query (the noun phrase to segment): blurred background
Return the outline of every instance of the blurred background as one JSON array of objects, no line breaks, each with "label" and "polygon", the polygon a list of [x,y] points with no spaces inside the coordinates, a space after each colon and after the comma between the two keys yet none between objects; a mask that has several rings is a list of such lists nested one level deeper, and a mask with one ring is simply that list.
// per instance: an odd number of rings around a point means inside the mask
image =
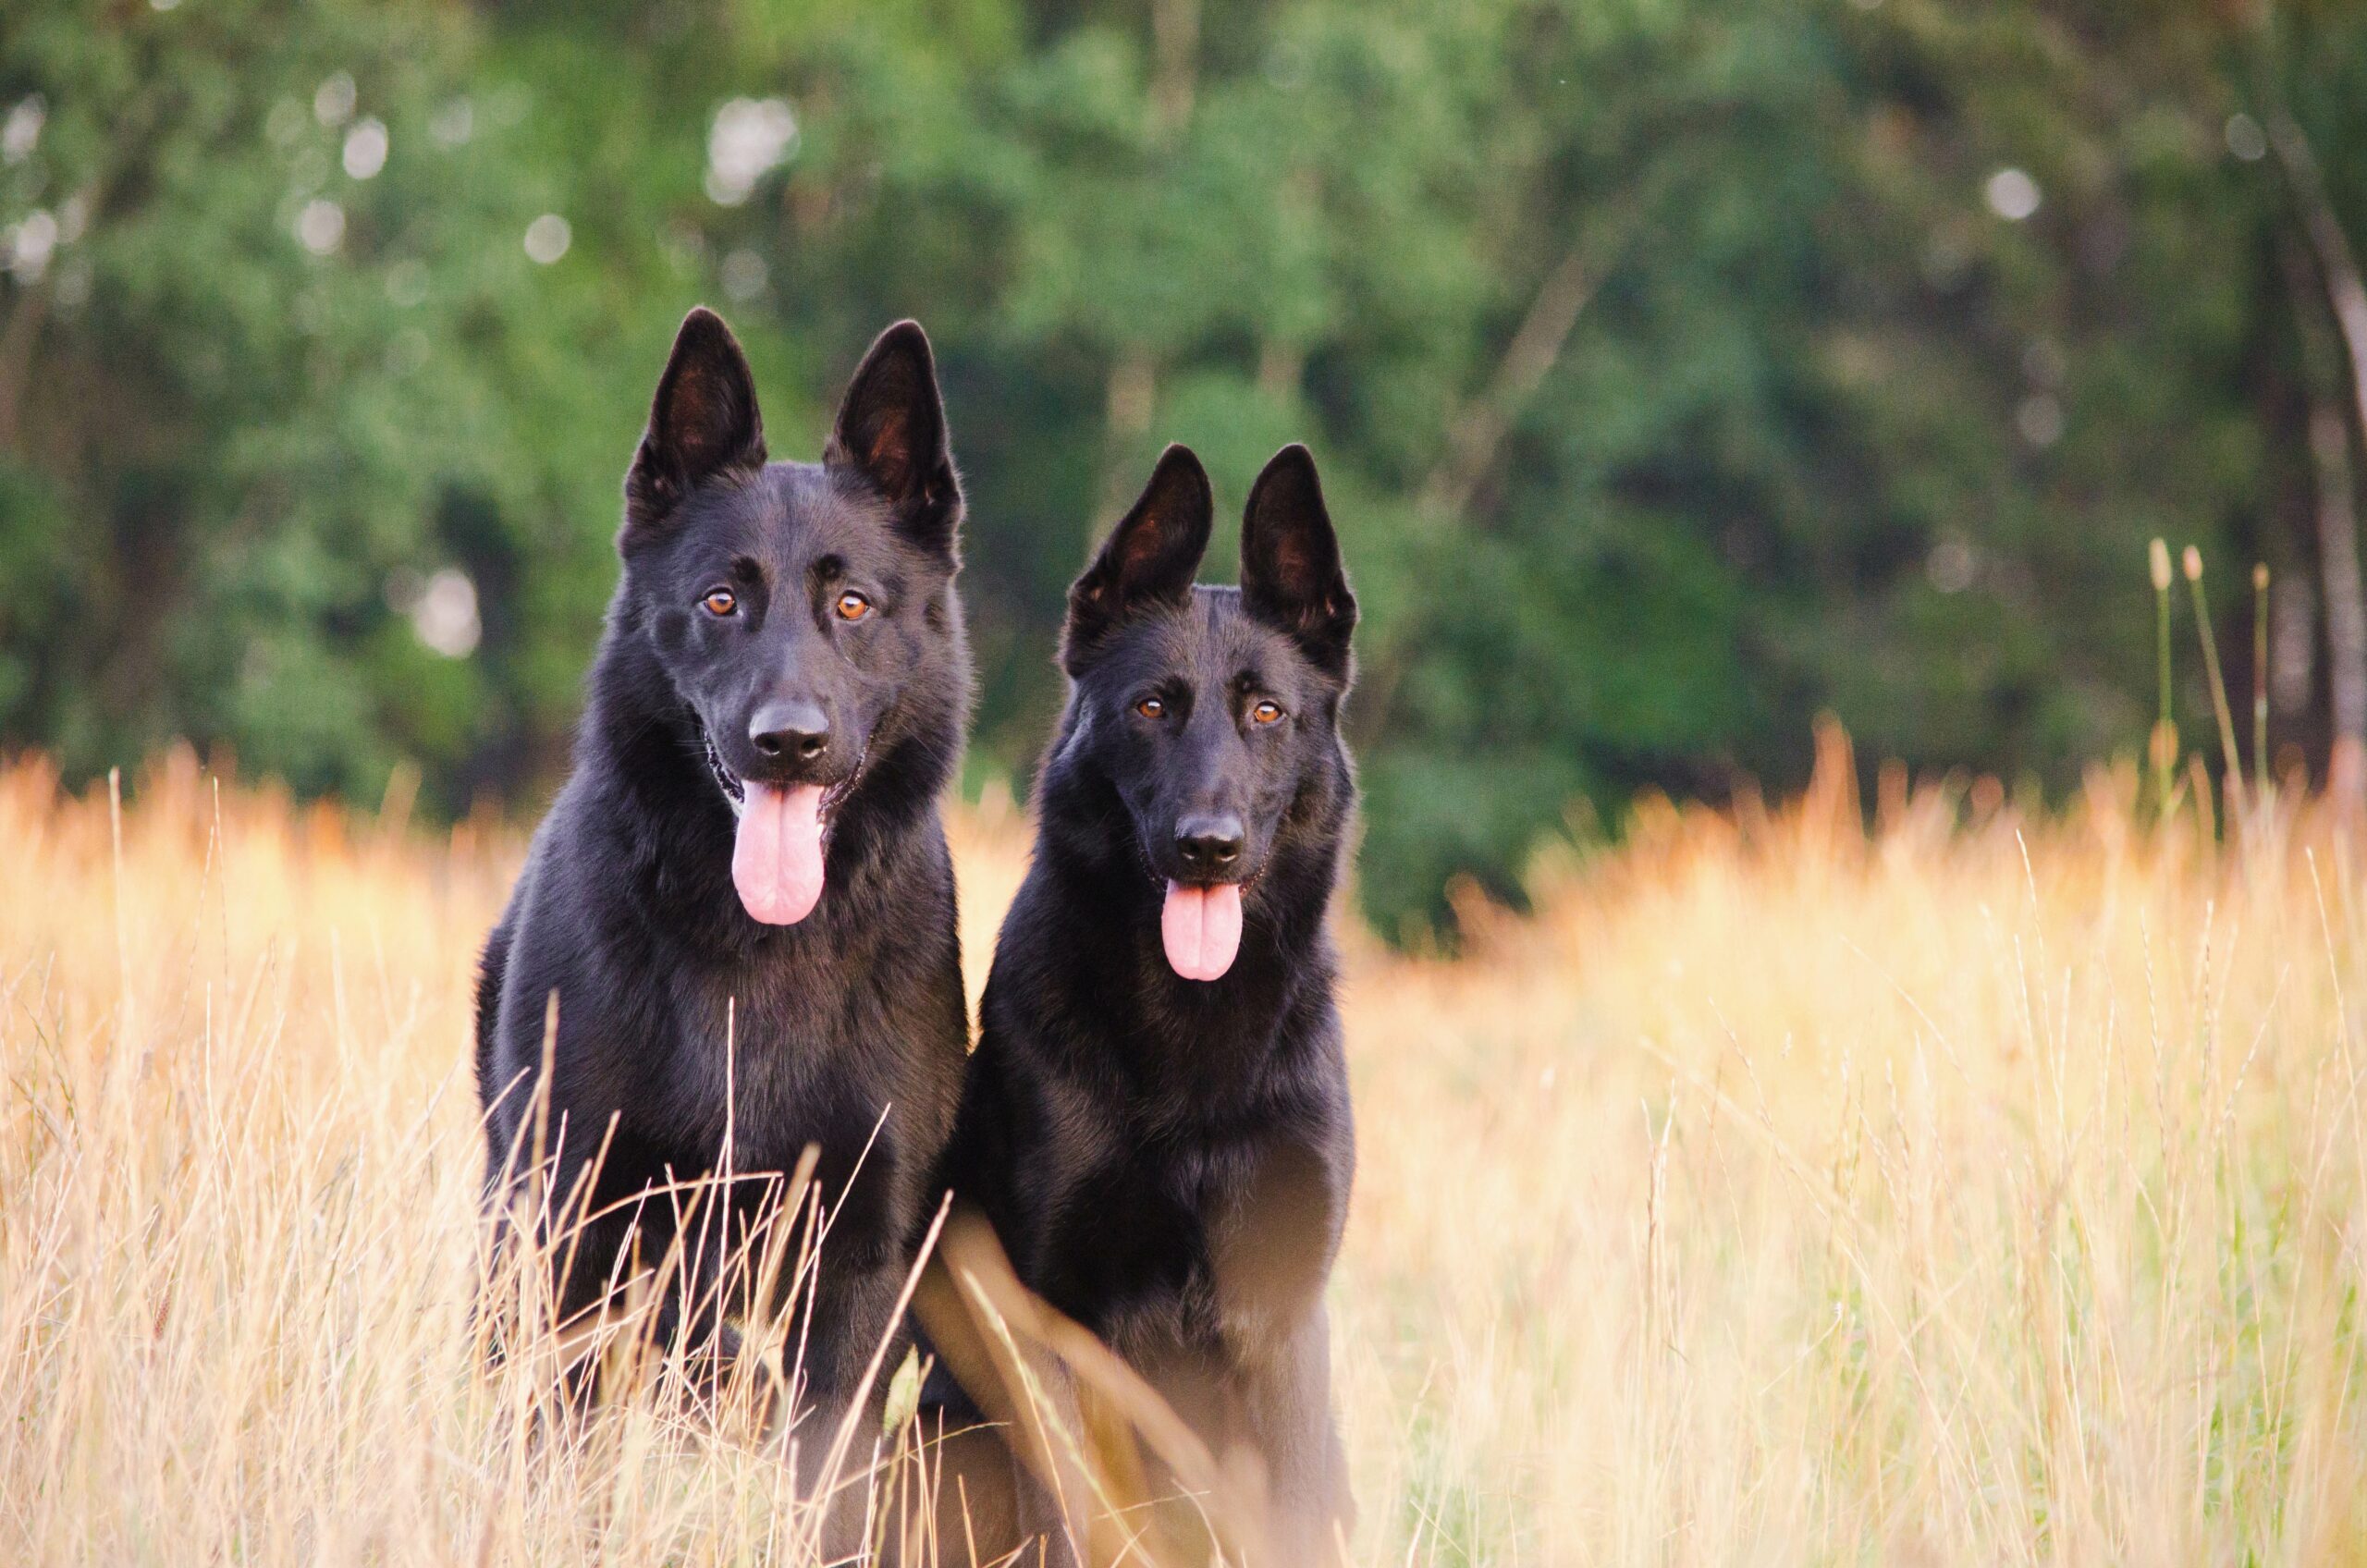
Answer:
[{"label": "blurred background", "polygon": [[[614,568],[619,484],[674,325],[693,301],[722,308],[751,351],[776,456],[815,457],[840,382],[880,325],[917,314],[934,337],[972,505],[965,577],[984,686],[968,788],[1024,777],[1060,697],[1049,654],[1066,582],[1170,439],[1197,447],[1220,484],[1220,580],[1248,478],[1287,439],[1316,448],[1367,615],[1353,725],[1368,797],[1361,897],[1384,933],[1425,930],[1458,876],[1510,899],[1539,843],[1607,831],[1638,790],[1715,797],[1805,779],[1816,715],[1838,715],[1866,754],[2060,792],[2094,759],[2140,751],[2156,698],[2149,539],[2197,544],[2231,687],[2266,676],[2275,765],[2318,773],[2367,727],[2367,634],[2354,533],[2367,338],[2367,7],[2322,0],[1218,0],[460,4],[447,0],[9,0],[0,10],[0,746],[44,748],[82,778],[187,735],[240,770],[367,800],[416,787],[423,813],[535,809],[556,780]],[[2183,650],[2175,704],[2190,738],[2210,734],[2210,692]],[[2254,612],[2253,562],[2272,569],[2265,625]]]}]

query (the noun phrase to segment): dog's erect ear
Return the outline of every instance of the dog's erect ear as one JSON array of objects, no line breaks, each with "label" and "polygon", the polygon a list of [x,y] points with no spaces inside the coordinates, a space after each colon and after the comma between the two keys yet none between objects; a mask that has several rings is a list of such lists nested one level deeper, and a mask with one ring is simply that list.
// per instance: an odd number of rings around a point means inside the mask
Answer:
[{"label": "dog's erect ear", "polygon": [[850,382],[824,456],[827,465],[858,472],[894,508],[896,527],[913,543],[950,557],[963,509],[963,498],[951,459],[946,423],[929,341],[918,323],[907,319],[889,327],[874,343]]},{"label": "dog's erect ear", "polygon": [[626,480],[627,532],[661,523],[695,484],[727,469],[761,468],[767,456],[753,378],[741,348],[721,318],[704,306],[693,308],[683,320],[653,401],[649,423]]},{"label": "dog's erect ear", "polygon": [[1207,475],[1196,454],[1182,445],[1170,445],[1162,454],[1142,495],[1102,545],[1094,561],[1071,587],[1061,652],[1063,668],[1073,677],[1090,661],[1108,633],[1130,614],[1147,606],[1179,604],[1187,597],[1211,531],[1212,495]]},{"label": "dog's erect ear", "polygon": [[1314,460],[1306,447],[1294,443],[1279,451],[1257,477],[1246,504],[1241,538],[1241,582],[1245,606],[1253,616],[1290,634],[1318,667],[1337,677],[1345,675],[1357,607],[1345,576],[1336,535],[1324,503]]}]

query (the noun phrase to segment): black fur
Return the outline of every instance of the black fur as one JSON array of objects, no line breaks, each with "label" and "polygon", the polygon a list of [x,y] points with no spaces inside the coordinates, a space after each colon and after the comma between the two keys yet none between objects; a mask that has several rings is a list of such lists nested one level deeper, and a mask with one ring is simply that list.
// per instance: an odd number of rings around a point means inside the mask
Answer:
[{"label": "black fur", "polygon": [[[1192,584],[1209,531],[1209,485],[1191,452],[1171,447],[1139,501],[1073,589],[1061,658],[1072,688],[1036,792],[1038,839],[1032,865],[1001,930],[947,1170],[950,1186],[989,1218],[1024,1282],[1097,1333],[1158,1385],[1220,1452],[1245,1441],[1265,1460],[1289,1563],[1313,1562],[1350,1509],[1331,1406],[1322,1290],[1342,1232],[1353,1171],[1353,1135],[1326,912],[1340,877],[1355,793],[1340,728],[1355,609],[1309,456],[1293,446],[1271,461],[1247,504],[1240,589]],[[1195,880],[1177,858],[1177,824],[1211,811],[1239,815],[1245,852],[1222,876],[1246,882],[1245,928],[1235,962],[1212,983],[1181,979],[1166,962],[1159,930],[1165,880]],[[1261,726],[1250,716],[1261,699],[1280,704],[1285,717]],[[1157,718],[1138,711],[1147,695],[1161,699]]]},{"label": "black fur", "polygon": [[[631,1227],[643,1262],[656,1261],[673,1237],[670,1204],[633,1201],[653,1183],[706,1175],[729,1167],[758,1178],[735,1190],[743,1216],[812,1144],[830,1225],[803,1360],[810,1405],[835,1422],[889,1320],[937,1190],[927,1181],[952,1125],[967,1038],[952,872],[937,807],[964,736],[972,677],[954,577],[961,504],[926,337],[910,322],[883,333],[853,379],[822,463],[767,463],[754,386],[740,349],[717,316],[697,309],[683,323],[626,484],[621,576],[592,675],[571,775],[542,824],[507,912],[486,943],[480,983],[478,1060],[493,1198],[529,1159],[548,998],[557,997],[546,1133],[560,1195],[607,1142],[589,1210],[624,1205],[587,1228],[559,1284],[562,1311],[579,1316],[603,1305]],[[813,913],[793,925],[761,925],[744,912],[730,875],[736,825],[723,776],[830,786],[826,888]],[[750,730],[756,713],[788,703],[828,729],[816,754],[766,756]],[[662,1331],[728,1352],[733,1335],[675,1292],[659,1313]],[[837,613],[851,588],[873,607],[856,622]],[[720,1263],[696,1258],[698,1290],[713,1291]],[[716,588],[731,591],[726,613],[706,603]]]}]

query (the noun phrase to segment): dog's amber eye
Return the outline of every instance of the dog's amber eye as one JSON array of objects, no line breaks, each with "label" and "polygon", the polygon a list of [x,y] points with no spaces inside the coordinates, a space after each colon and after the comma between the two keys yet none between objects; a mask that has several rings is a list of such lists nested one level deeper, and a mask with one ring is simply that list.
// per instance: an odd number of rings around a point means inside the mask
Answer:
[{"label": "dog's amber eye", "polygon": [[840,594],[834,603],[834,612],[840,619],[851,622],[861,620],[872,612],[873,606],[870,600],[860,593],[850,590]]},{"label": "dog's amber eye", "polygon": [[1145,718],[1156,719],[1163,716],[1165,709],[1165,704],[1162,699],[1154,696],[1142,698],[1134,705],[1134,711]]},{"label": "dog's amber eye", "polygon": [[1254,724],[1264,726],[1274,724],[1284,717],[1283,709],[1277,704],[1269,700],[1261,700],[1253,706],[1250,716]]},{"label": "dog's amber eye", "polygon": [[736,595],[729,589],[717,588],[707,594],[701,602],[704,608],[712,615],[721,617],[732,615],[737,604]]}]

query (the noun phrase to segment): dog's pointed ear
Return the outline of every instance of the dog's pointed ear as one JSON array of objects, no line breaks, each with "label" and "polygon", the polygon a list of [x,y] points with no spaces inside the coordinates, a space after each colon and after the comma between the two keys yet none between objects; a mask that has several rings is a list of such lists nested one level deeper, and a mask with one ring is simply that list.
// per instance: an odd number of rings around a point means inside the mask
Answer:
[{"label": "dog's pointed ear", "polygon": [[891,505],[898,530],[915,545],[950,557],[963,511],[963,498],[950,454],[949,435],[929,340],[917,322],[906,319],[890,326],[874,342],[850,383],[825,452],[826,465],[857,472]]},{"label": "dog's pointed ear", "polygon": [[1306,447],[1292,443],[1273,456],[1257,480],[1246,503],[1241,538],[1241,582],[1245,607],[1255,617],[1291,635],[1317,666],[1335,677],[1345,677],[1357,607],[1345,576],[1336,534],[1325,506],[1314,460]]},{"label": "dog's pointed ear", "polygon": [[753,377],[741,347],[719,315],[701,305],[684,317],[654,398],[648,425],[627,477],[627,533],[661,523],[695,484],[727,469],[761,468],[767,455]]},{"label": "dog's pointed ear", "polygon": [[1195,453],[1182,445],[1170,445],[1162,454],[1142,495],[1107,539],[1091,564],[1071,587],[1061,650],[1062,667],[1073,677],[1087,665],[1110,631],[1129,615],[1148,606],[1179,604],[1187,598],[1211,532],[1213,503],[1208,478]]}]

